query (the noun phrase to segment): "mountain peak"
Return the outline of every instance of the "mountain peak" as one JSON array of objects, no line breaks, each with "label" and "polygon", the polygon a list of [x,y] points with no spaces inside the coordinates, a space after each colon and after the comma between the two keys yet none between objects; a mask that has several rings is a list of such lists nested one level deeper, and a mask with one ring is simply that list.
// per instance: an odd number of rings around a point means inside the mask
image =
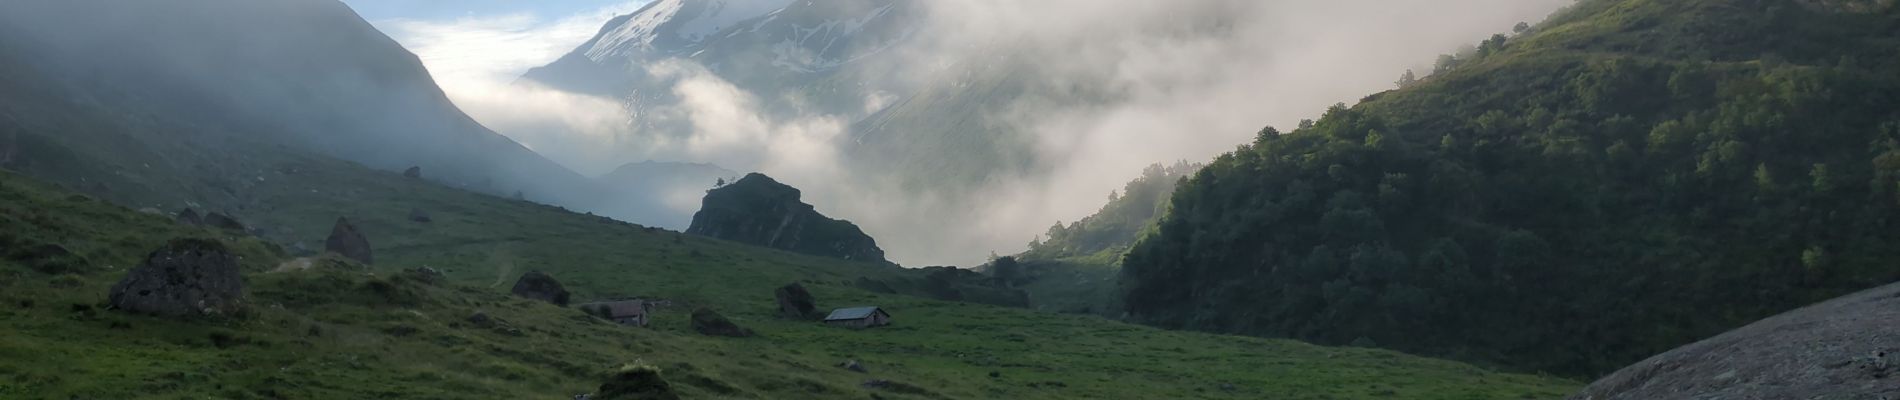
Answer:
[{"label": "mountain peak", "polygon": [[618,18],[611,22],[592,43],[582,49],[587,58],[597,61],[629,55],[633,50],[666,54],[676,53],[741,22],[770,14],[790,5],[795,0],[659,0],[651,3],[632,14]]}]

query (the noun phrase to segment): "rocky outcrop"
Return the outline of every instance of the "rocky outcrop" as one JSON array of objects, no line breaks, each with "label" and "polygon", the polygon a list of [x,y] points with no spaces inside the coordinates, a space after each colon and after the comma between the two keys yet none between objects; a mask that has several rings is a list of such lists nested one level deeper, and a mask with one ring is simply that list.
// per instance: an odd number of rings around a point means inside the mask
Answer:
[{"label": "rocky outcrop", "polygon": [[1853,294],[1771,317],[1718,336],[1668,351],[1604,377],[1569,398],[1573,400],[1698,399],[1886,399],[1900,393],[1900,380],[1889,375],[1900,375],[1900,365],[1895,365],[1896,350],[1900,348],[1900,283]]},{"label": "rocky outcrop", "polygon": [[814,298],[808,290],[798,283],[793,283],[776,289],[775,295],[782,315],[787,318],[798,319],[808,319],[816,316],[816,308]]},{"label": "rocky outcrop", "polygon": [[404,171],[403,174],[404,177],[412,179],[419,179],[422,177],[421,168],[418,166],[412,166]]},{"label": "rocky outcrop", "polygon": [[874,240],[855,225],[847,221],[830,219],[817,212],[811,205],[801,202],[801,191],[754,172],[731,184],[709,191],[703,201],[702,209],[695,214],[687,233],[712,237],[813,255],[888,264]]},{"label": "rocky outcrop", "polygon": [[219,242],[195,239],[178,239],[149,254],[147,258],[110,289],[109,302],[116,309],[139,313],[168,316],[231,315],[241,310],[243,285],[237,258]]},{"label": "rocky outcrop", "polygon": [[511,291],[514,295],[530,299],[542,301],[565,307],[569,303],[570,294],[563,285],[552,277],[539,271],[530,271],[519,278]]},{"label": "rocky outcrop", "polygon": [[704,335],[713,336],[736,337],[749,337],[754,335],[752,330],[739,326],[716,312],[706,308],[698,308],[691,315],[691,326],[693,330]]},{"label": "rocky outcrop", "polygon": [[326,251],[330,251],[365,264],[372,264],[373,256],[369,242],[365,236],[345,218],[339,217],[336,222],[330,235],[326,240],[325,247]]}]

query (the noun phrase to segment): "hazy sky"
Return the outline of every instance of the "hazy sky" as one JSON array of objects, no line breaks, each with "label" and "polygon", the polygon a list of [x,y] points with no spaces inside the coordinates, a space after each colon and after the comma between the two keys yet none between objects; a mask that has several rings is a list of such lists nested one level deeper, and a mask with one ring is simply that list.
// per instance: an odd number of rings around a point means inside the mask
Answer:
[{"label": "hazy sky", "polygon": [[529,68],[547,64],[590,38],[612,17],[635,11],[649,0],[570,0],[548,1],[509,0],[343,0],[366,20],[419,56],[449,96],[459,99],[512,81]]}]

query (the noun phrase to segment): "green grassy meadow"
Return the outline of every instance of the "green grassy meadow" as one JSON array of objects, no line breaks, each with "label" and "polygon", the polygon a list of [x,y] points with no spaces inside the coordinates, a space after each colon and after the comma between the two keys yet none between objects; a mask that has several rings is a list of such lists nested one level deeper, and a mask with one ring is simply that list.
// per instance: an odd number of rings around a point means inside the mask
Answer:
[{"label": "green grassy meadow", "polygon": [[[239,195],[247,206],[232,212],[260,236],[177,225],[168,216],[137,212],[10,173],[0,174],[0,233],[10,249],[0,263],[0,399],[197,398],[271,398],[563,399],[595,389],[604,374],[624,364],[653,365],[686,398],[828,399],[845,398],[928,399],[1164,399],[1557,398],[1580,385],[1570,380],[1504,373],[1382,350],[1320,347],[1291,341],[1167,331],[1097,318],[873,293],[850,284],[861,276],[901,284],[915,275],[907,270],[812,257],[651,229],[523,201],[486,196],[323,159],[285,158],[254,166],[261,175]],[[175,236],[222,240],[242,257],[249,298],[245,315],[222,319],[174,320],[104,310],[108,288],[149,252]],[[529,270],[545,271],[565,283],[577,302],[633,296],[670,301],[645,329],[618,326],[577,311],[508,296],[514,278]],[[820,308],[879,304],[895,315],[895,326],[857,331],[777,318],[772,289],[800,281],[816,295]],[[354,221],[375,246],[377,264],[368,267],[327,258],[309,270],[271,273],[280,264],[319,249],[338,215]],[[695,307],[709,307],[760,333],[752,338],[714,338],[691,332],[686,315]],[[74,255],[53,261],[17,254],[24,244],[54,244]],[[423,266],[441,270],[447,279],[431,284],[406,271]],[[433,214],[431,224],[406,220],[412,208]],[[847,359],[862,362],[868,374],[836,367]],[[881,388],[863,387],[873,378],[898,383]],[[492,317],[488,324],[469,321],[477,311]]]}]

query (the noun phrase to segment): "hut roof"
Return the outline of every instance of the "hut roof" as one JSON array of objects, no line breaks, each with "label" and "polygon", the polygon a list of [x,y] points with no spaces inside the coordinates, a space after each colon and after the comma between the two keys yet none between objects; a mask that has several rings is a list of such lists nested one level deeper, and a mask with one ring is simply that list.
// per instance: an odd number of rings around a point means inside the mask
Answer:
[{"label": "hut roof", "polygon": [[646,302],[639,300],[623,301],[605,302],[584,304],[579,308],[588,309],[606,309],[609,318],[619,318],[637,316],[646,314],[647,310]]},{"label": "hut roof", "polygon": [[868,318],[874,314],[881,311],[879,307],[873,306],[865,306],[863,307],[858,307],[842,308],[834,310],[825,318],[826,321],[843,320],[854,320]]}]

